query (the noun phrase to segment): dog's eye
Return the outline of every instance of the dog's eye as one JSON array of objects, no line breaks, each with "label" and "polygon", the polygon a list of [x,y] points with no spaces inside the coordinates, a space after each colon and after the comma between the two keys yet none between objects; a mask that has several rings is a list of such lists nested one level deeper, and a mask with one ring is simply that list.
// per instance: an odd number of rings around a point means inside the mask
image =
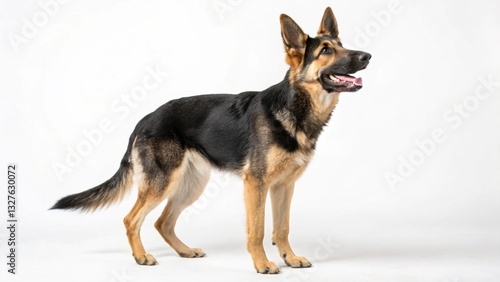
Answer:
[{"label": "dog's eye", "polygon": [[333,50],[332,48],[328,47],[327,48],[326,46],[322,48],[320,54],[332,54]]}]

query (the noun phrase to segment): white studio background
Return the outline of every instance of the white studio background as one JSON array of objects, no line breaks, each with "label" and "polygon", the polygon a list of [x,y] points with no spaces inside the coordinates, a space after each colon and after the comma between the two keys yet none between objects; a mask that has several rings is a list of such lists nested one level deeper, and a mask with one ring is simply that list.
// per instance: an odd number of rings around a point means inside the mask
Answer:
[{"label": "white studio background", "polygon": [[[18,211],[18,262],[16,275],[8,274],[5,262],[0,268],[1,281],[209,281],[500,281],[500,35],[500,1],[365,0],[361,1],[234,0],[170,1],[73,1],[65,0],[13,1],[1,0],[0,5],[0,62],[1,163],[5,171],[8,162],[19,164]],[[306,270],[286,267],[270,243],[271,221],[267,216],[265,245],[269,258],[281,265],[282,273],[274,277],[255,274],[246,246],[242,182],[237,177],[215,172],[203,198],[181,216],[176,231],[188,245],[204,248],[207,258],[190,260],[179,258],[152,228],[161,206],[149,215],[143,227],[142,238],[147,250],[156,256],[160,264],[154,267],[138,267],[131,256],[122,221],[135,200],[135,189],[122,203],[92,214],[47,210],[61,197],[93,187],[113,175],[126,148],[129,135],[139,119],[172,98],[207,93],[237,93],[247,90],[261,90],[281,80],[286,71],[278,18],[281,13],[288,13],[308,33],[314,36],[326,6],[332,6],[340,27],[340,35],[346,47],[370,52],[373,56],[369,68],[359,73],[365,85],[361,92],[344,94],[318,144],[316,156],[297,185],[292,210],[290,238],[296,252],[309,258],[315,267]],[[6,263],[8,230],[2,226],[0,252]],[[1,193],[0,210],[6,219],[6,192]],[[144,80],[155,82],[145,90]]]}]

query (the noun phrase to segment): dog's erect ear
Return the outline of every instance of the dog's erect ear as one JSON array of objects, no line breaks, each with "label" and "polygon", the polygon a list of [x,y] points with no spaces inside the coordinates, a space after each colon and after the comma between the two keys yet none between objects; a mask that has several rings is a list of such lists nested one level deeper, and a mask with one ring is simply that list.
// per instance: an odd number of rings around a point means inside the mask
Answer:
[{"label": "dog's erect ear", "polygon": [[305,51],[306,43],[308,36],[302,30],[289,16],[283,14],[280,16],[281,32],[282,36],[286,54],[286,60],[287,64],[291,66],[291,68],[296,69],[299,67],[304,57]]},{"label": "dog's erect ear", "polygon": [[295,22],[292,18],[284,14],[281,14],[280,19],[281,28],[281,32],[284,44],[288,53],[288,49],[293,49],[301,53],[305,50],[306,40],[307,40],[307,36],[302,30]]},{"label": "dog's erect ear", "polygon": [[329,7],[327,7],[324,13],[320,27],[317,33],[319,37],[320,36],[325,35],[330,36],[334,38],[337,38],[339,33],[338,30],[337,22],[333,13],[332,9]]}]

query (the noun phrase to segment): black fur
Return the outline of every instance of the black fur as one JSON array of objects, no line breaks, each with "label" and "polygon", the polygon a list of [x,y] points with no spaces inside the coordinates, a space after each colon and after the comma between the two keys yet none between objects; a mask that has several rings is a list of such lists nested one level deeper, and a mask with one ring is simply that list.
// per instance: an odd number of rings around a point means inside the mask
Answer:
[{"label": "black fur", "polygon": [[[246,158],[254,151],[274,144],[292,153],[300,148],[295,136],[283,128],[282,123],[275,117],[278,112],[286,112],[297,129],[305,131],[308,136],[318,136],[324,124],[312,124],[308,117],[310,110],[309,98],[291,86],[287,73],[282,81],[261,92],[244,92],[236,95],[226,94],[201,95],[177,99],[168,102],[141,120],[130,137],[129,147],[116,174],[104,183],[89,190],[60,199],[51,209],[79,209],[88,210],[90,206],[102,207],[99,202],[104,203],[115,195],[117,189],[131,172],[130,149],[135,139],[138,144],[145,143],[151,146],[138,146],[140,159],[153,161],[142,163],[144,171],[147,175],[163,176],[162,172],[172,171],[182,161],[182,155],[173,158],[171,153],[179,150],[170,150],[167,146],[181,146],[180,150],[193,149],[201,153],[216,167],[222,170],[240,171],[245,163]],[[258,129],[254,126],[265,126],[269,135],[257,137]],[[157,179],[159,187],[168,182],[168,174],[165,179]],[[256,124],[257,117],[264,117],[264,124]],[[162,157],[162,152],[169,156]],[[253,153],[259,156],[259,151]]]},{"label": "black fur", "polygon": [[185,149],[192,149],[196,150],[206,157],[213,165],[223,170],[240,170],[245,163],[246,158],[252,150],[257,149],[256,131],[250,127],[255,126],[256,117],[265,117],[266,126],[269,130],[270,134],[266,140],[290,152],[297,151],[298,143],[295,137],[291,135],[275,117],[276,113],[286,111],[298,128],[304,130],[313,130],[310,135],[317,136],[323,125],[309,126],[307,116],[310,111],[309,99],[292,87],[287,74],[281,82],[261,92],[244,92],[236,95],[224,94],[200,95],[173,100],[165,104],[139,122],[135,131],[139,140],[144,138],[173,139],[178,140]]},{"label": "black fur", "polygon": [[[131,152],[132,145],[136,148],[145,174],[149,177],[147,181],[154,181],[159,190],[169,182],[170,174],[181,164],[185,150],[195,150],[205,157],[213,166],[222,170],[241,172],[246,163],[250,163],[252,171],[258,176],[262,174],[266,165],[267,150],[272,146],[276,146],[291,154],[297,151],[309,152],[315,148],[315,143],[328,119],[320,118],[314,114],[312,102],[319,93],[310,93],[300,85],[300,81],[291,81],[291,68],[282,81],[260,92],[250,91],[237,94],[216,94],[187,97],[170,101],[140,120],[130,138],[129,145],[118,172],[110,179],[102,184],[82,193],[68,196],[58,201],[51,209],[81,209],[88,210],[101,207],[115,200],[123,194],[120,190],[125,182],[130,180],[132,173]],[[340,41],[329,36],[304,37],[300,28],[289,17],[282,17],[289,41],[284,39],[287,48],[304,48],[303,59],[300,69],[304,73],[314,60],[319,59],[315,52],[326,40],[341,46]],[[326,67],[324,72],[339,74],[354,73],[368,64],[369,54],[358,51],[352,51],[341,48],[345,54],[341,56],[332,64]],[[318,81],[331,96],[337,90],[319,77]],[[308,139],[307,144],[299,144],[297,133],[303,133]],[[335,34],[333,19],[327,19],[326,28]],[[361,58],[361,54],[366,54],[366,58]]]},{"label": "black fur", "polygon": [[130,162],[130,158],[134,134],[130,137],[127,150],[122,160],[118,171],[109,179],[103,183],[95,187],[80,193],[67,196],[59,200],[50,210],[59,209],[79,209],[87,211],[90,210],[94,210],[103,207],[120,199],[120,189],[125,185],[127,181],[132,175],[132,165]]},{"label": "black fur", "polygon": [[130,137],[128,148],[117,173],[110,179],[102,184],[87,191],[63,198],[54,205],[53,209],[71,209],[94,210],[118,200],[132,185],[132,175],[137,175],[139,188],[137,201],[124,221],[134,258],[139,265],[157,265],[155,258],[145,250],[140,239],[140,228],[146,215],[168,197],[168,204],[154,225],[162,236],[182,257],[200,257],[206,255],[199,249],[186,247],[174,233],[176,220],[183,210],[201,196],[213,167],[239,174],[243,178],[245,189],[245,204],[247,211],[247,224],[248,248],[258,273],[279,273],[279,267],[267,260],[262,242],[264,232],[265,202],[268,191],[272,200],[274,225],[273,240],[287,265],[294,267],[310,267],[311,263],[307,259],[293,255],[288,240],[288,223],[291,199],[295,183],[313,156],[316,141],[337,103],[339,92],[354,92],[362,88],[362,80],[349,75],[367,66],[371,54],[346,49],[341,47],[335,18],[331,9],[326,8],[317,38],[308,37],[291,18],[284,14],[280,15],[280,21],[287,62],[290,68],[282,81],[260,92],[250,91],[237,94],[220,94],[193,96],[170,101],[140,120]]}]

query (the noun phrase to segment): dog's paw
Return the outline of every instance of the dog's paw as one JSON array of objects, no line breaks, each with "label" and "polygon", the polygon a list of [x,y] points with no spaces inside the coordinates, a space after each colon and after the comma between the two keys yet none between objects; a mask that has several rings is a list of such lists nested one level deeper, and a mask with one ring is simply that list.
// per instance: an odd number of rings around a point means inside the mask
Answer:
[{"label": "dog's paw", "polygon": [[203,249],[195,248],[191,248],[178,253],[180,256],[186,258],[200,258],[206,256],[206,254],[201,250]]},{"label": "dog's paw", "polygon": [[292,267],[293,268],[307,268],[312,266],[312,265],[306,258],[302,257],[294,256],[296,257],[286,257],[284,258],[285,262],[287,265]]},{"label": "dog's paw", "polygon": [[280,269],[279,268],[274,262],[267,261],[267,262],[256,264],[255,267],[258,273],[265,274],[276,274],[280,273]]},{"label": "dog's paw", "polygon": [[142,256],[136,257],[134,257],[136,261],[139,265],[145,265],[150,266],[157,265],[158,263],[154,257],[150,254],[147,253]]}]

